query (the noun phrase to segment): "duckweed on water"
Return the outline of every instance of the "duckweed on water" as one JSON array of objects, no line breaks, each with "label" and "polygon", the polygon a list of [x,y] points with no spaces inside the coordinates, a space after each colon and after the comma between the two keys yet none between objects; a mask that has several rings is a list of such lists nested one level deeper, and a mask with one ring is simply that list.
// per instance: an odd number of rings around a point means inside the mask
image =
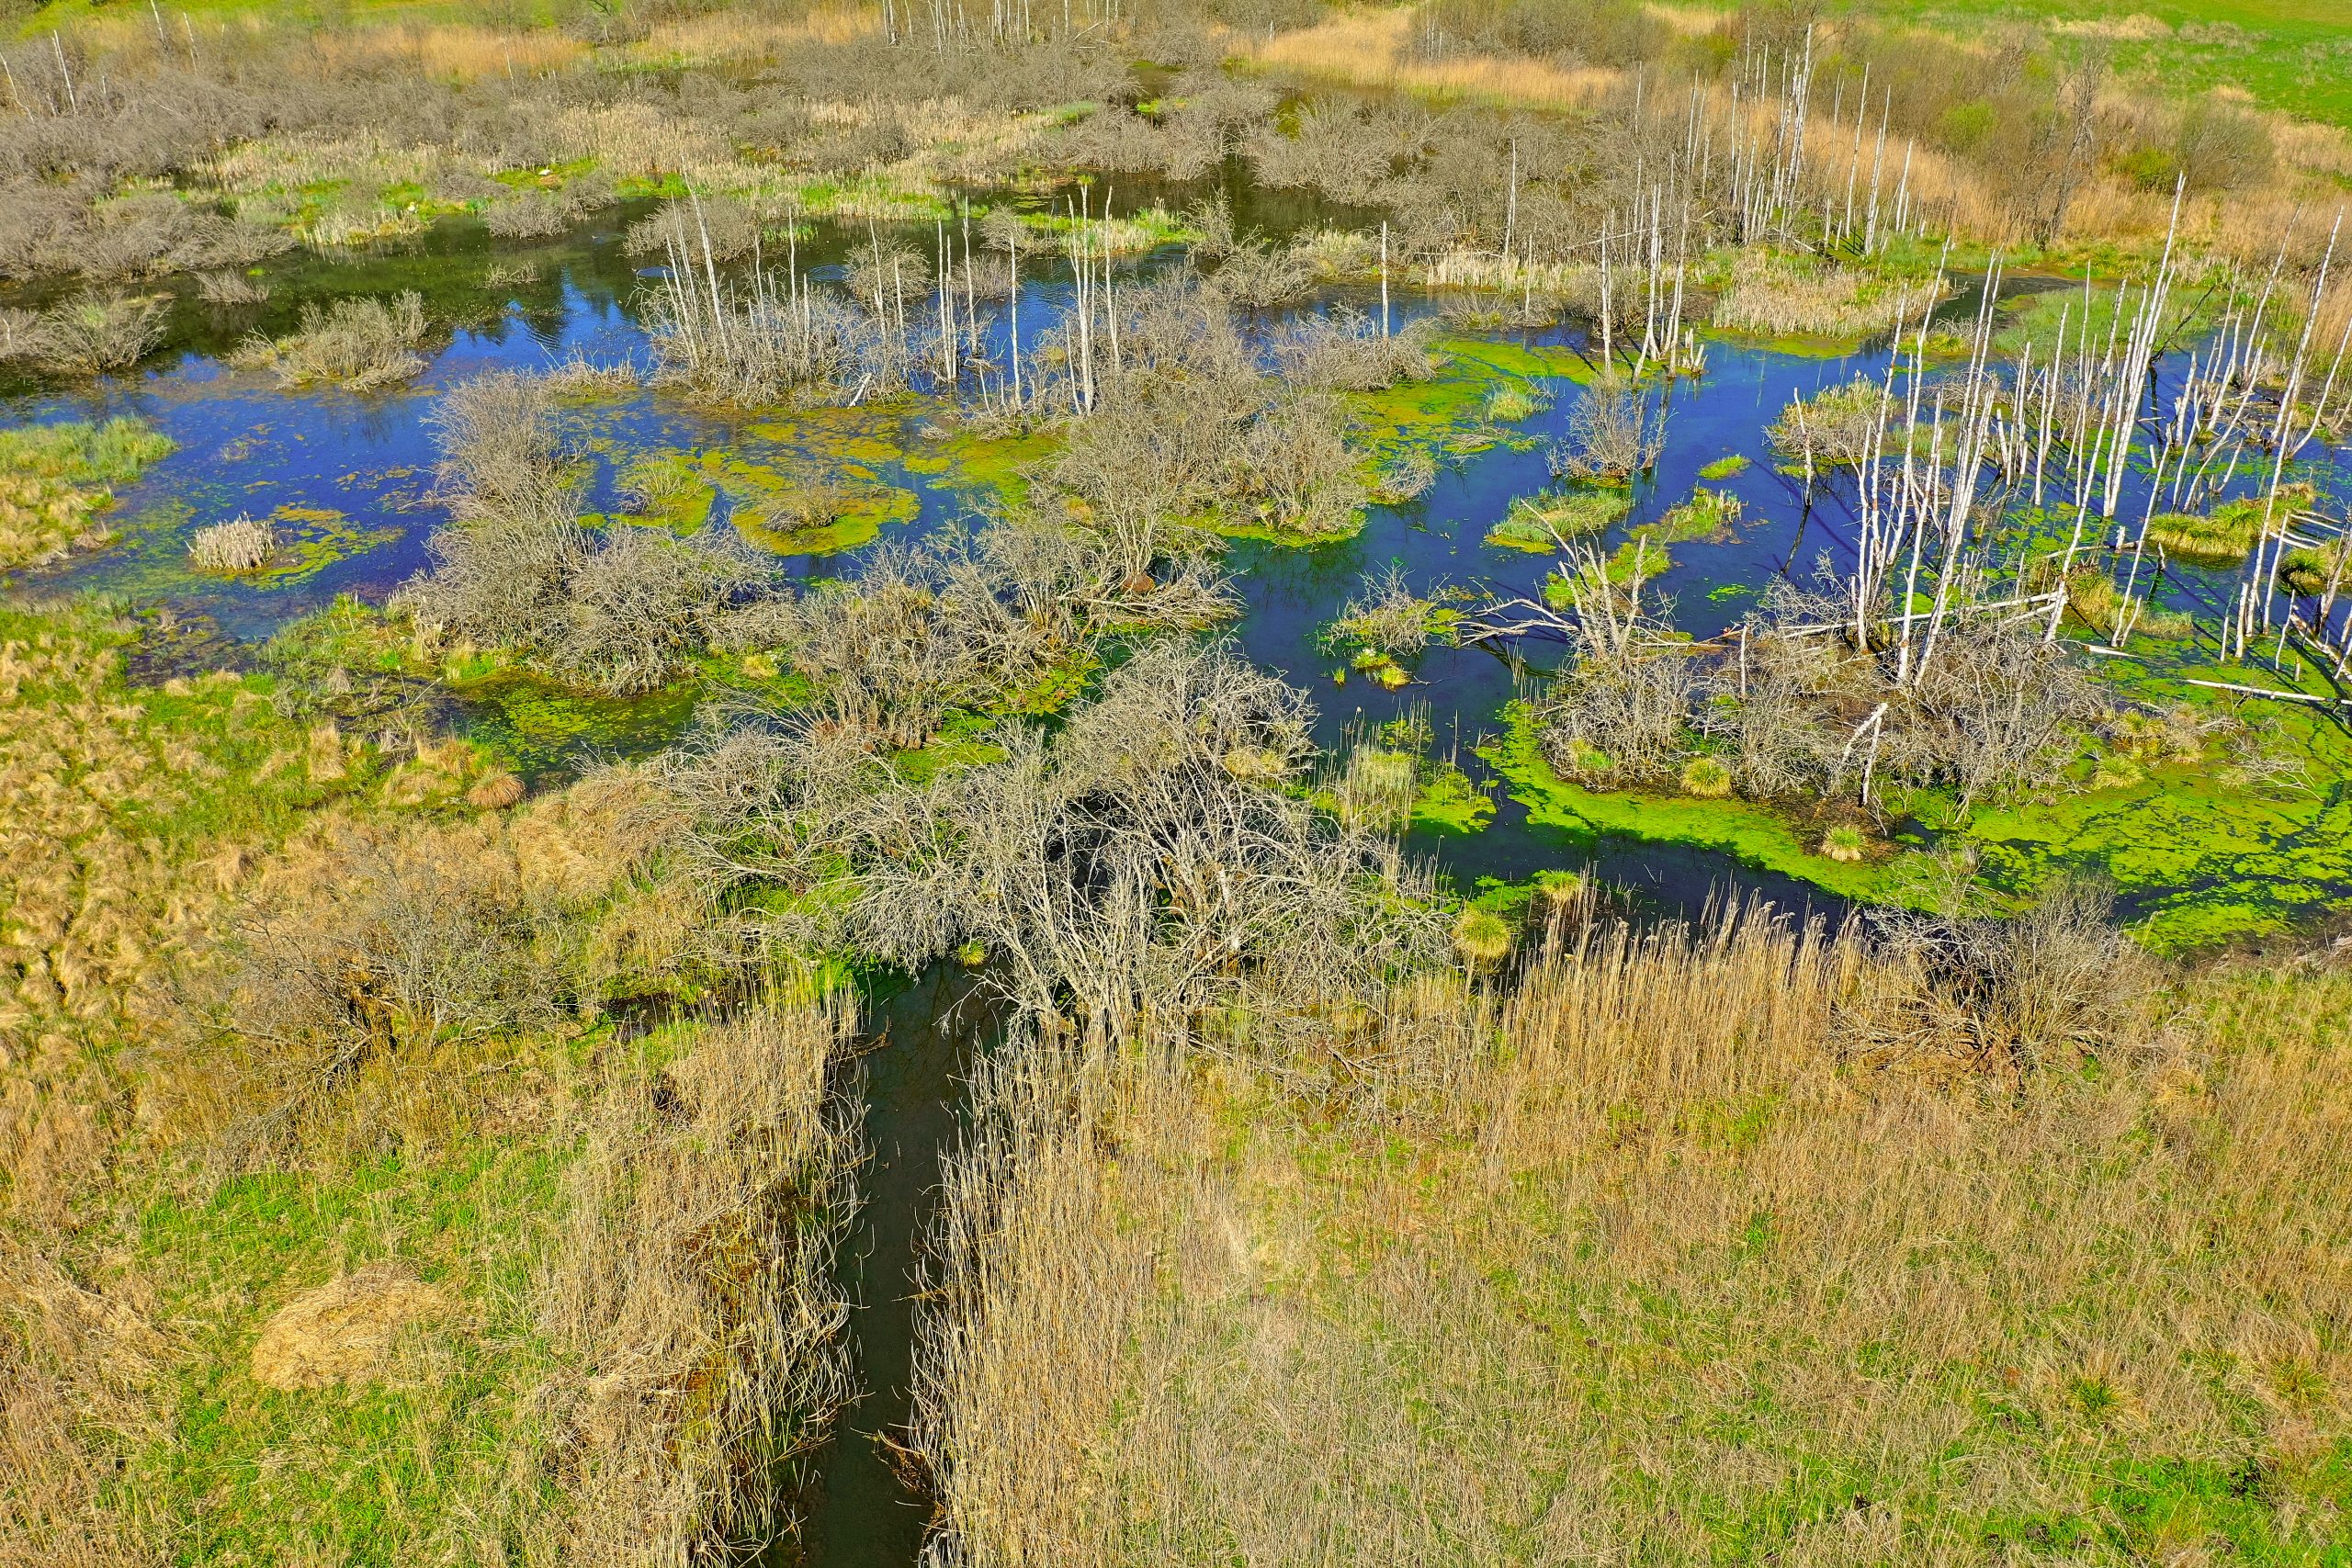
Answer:
[{"label": "duckweed on water", "polygon": [[684,682],[634,697],[613,697],[574,691],[516,668],[500,668],[477,678],[450,682],[468,738],[526,780],[573,773],[598,760],[647,754],[674,740],[683,732],[704,692],[697,682]]},{"label": "duckweed on water", "polygon": [[[2143,943],[2159,951],[2183,950],[2239,936],[2281,931],[2331,907],[2352,879],[2352,743],[2326,717],[2300,708],[2280,713],[2272,742],[2305,762],[2309,782],[2271,784],[2199,759],[2135,760],[2103,784],[1972,810],[1963,820],[1943,823],[1941,837],[1970,848],[1983,886],[2003,903],[2024,904],[2057,874],[2085,870],[2112,882]],[[1814,831],[1770,806],[1746,800],[1591,791],[1561,778],[1544,759],[1528,704],[1513,703],[1506,708],[1504,734],[1480,752],[1528,811],[1530,823],[1582,847],[1602,834],[1713,848],[1750,866],[1798,878],[1845,898],[1903,905],[1923,900],[1931,887],[1930,840],[1917,828],[1898,826],[1883,852],[1849,857],[1847,840]],[[1913,801],[1913,817],[1940,819],[1948,813],[1938,796]]]}]

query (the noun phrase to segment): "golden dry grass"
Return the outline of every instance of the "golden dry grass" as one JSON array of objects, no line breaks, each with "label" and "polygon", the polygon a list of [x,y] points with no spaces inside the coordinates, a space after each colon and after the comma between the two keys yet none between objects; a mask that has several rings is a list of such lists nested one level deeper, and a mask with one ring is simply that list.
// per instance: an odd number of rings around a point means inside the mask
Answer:
[{"label": "golden dry grass", "polygon": [[665,20],[654,27],[643,41],[629,48],[628,54],[643,62],[706,64],[771,58],[801,43],[839,44],[875,35],[882,29],[878,8],[817,8],[799,17],[750,9],[726,8]]},{"label": "golden dry grass", "polygon": [[1623,73],[1606,66],[1566,69],[1534,59],[1489,56],[1424,62],[1406,58],[1416,17],[1412,6],[1340,13],[1313,26],[1254,40],[1240,35],[1231,39],[1241,58],[1255,66],[1277,69],[1306,79],[1464,97],[1491,104],[1560,108],[1578,107],[1618,85]]},{"label": "golden dry grass", "polygon": [[766,1009],[702,1032],[690,1050],[650,1076],[625,1073],[597,1110],[582,1153],[567,1172],[567,1219],[541,1291],[541,1322],[568,1364],[546,1392],[569,1444],[560,1461],[568,1478],[555,1560],[577,1564],[665,1564],[693,1561],[717,1541],[754,1548],[792,1534],[793,1519],[775,1484],[774,1468],[813,1444],[852,1393],[832,1247],[851,1209],[855,1118],[836,1074],[854,1023],[850,1009],[826,1004]]},{"label": "golden dry grass", "polygon": [[[148,1563],[184,1551],[242,1561],[671,1562],[767,1538],[787,1525],[775,1466],[820,1433],[845,1382],[831,1263],[855,1151],[840,1108],[847,1009],[797,989],[716,1021],[679,1023],[625,1045],[562,1013],[449,1010],[471,964],[503,971],[504,990],[558,963],[571,999],[664,983],[707,913],[691,889],[650,873],[671,818],[626,769],[476,817],[468,792],[511,780],[460,742],[430,741],[399,762],[332,724],[282,716],[255,682],[222,674],[129,688],[114,629],[84,612],[0,612],[0,1562]],[[249,1011],[247,992],[275,983],[344,990],[357,1033],[316,1035],[317,1013]],[[495,938],[449,963],[425,947],[447,910],[386,894],[427,892]],[[314,1083],[315,1048],[336,1040],[363,1045]],[[256,1038],[264,1016],[315,1031]],[[288,949],[317,962],[286,978]]]},{"label": "golden dry grass", "polygon": [[[1607,938],[1539,964],[1470,1061],[1372,1115],[1303,1111],[1254,1072],[1165,1056],[1148,1067],[1056,1047],[998,1068],[996,1111],[951,1188],[956,1269],[931,1347],[933,1427],[951,1562],[1989,1562],[2041,1545],[2074,1563],[2210,1560],[2239,1551],[2316,1562],[2343,1529],[2352,1368],[2334,1329],[2352,1303],[2352,1096],[2344,1089],[2352,976],[2338,969],[2205,976],[2190,993],[2151,993],[2090,1073],[2072,1060],[1989,1080],[1967,1052],[1865,1055],[1878,998],[1917,1006],[1916,977],[1853,948],[1745,922],[1694,941]],[[1457,992],[1450,1009],[1474,1023],[1488,1004]]]}]

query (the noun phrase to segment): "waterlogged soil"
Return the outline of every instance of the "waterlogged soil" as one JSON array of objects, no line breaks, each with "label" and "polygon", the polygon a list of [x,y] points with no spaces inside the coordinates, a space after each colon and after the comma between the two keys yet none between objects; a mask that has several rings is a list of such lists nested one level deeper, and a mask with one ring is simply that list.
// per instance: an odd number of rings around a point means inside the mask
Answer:
[{"label": "waterlogged soil", "polygon": [[[2304,791],[2232,789],[2213,764],[2156,763],[2129,781],[2076,784],[1955,821],[1931,799],[1859,863],[1826,857],[1817,825],[1760,805],[1583,790],[1552,773],[1520,707],[1555,650],[1432,647],[1379,682],[1323,632],[1366,575],[1397,568],[1416,591],[1540,594],[1552,559],[1487,541],[1516,500],[1553,492],[1544,456],[1594,365],[1582,333],[1566,328],[1532,334],[1442,333],[1439,378],[1355,400],[1356,440],[1384,464],[1417,449],[1439,458],[1435,482],[1410,502],[1371,507],[1351,536],[1313,545],[1240,537],[1227,558],[1247,608],[1230,632],[1255,660],[1315,691],[1324,745],[1409,719],[1429,737],[1409,850],[1430,858],[1465,891],[1498,898],[1544,871],[1582,869],[1671,909],[1741,891],[1834,917],[1854,902],[1929,902],[1948,889],[1952,849],[1965,840],[1986,886],[2022,898],[2055,871],[2078,865],[2108,875],[2158,945],[2190,945],[2303,922],[2352,897],[2352,745],[2340,723],[2310,706],[2259,704],[2307,773]],[[487,370],[651,362],[640,316],[649,272],[621,252],[626,207],[541,245],[495,245],[477,224],[447,223],[405,250],[274,265],[268,304],[222,314],[183,301],[171,353],[135,375],[69,388],[21,385],[0,400],[3,423],[141,415],[178,446],[120,494],[114,545],[17,581],[32,593],[103,592],[251,644],[345,594],[377,603],[429,563],[424,540],[445,514],[435,495],[430,412],[441,390]],[[685,530],[736,527],[803,580],[854,575],[862,550],[962,524],[1053,450],[1050,435],[989,440],[942,426],[938,401],[913,396],[836,410],[722,410],[644,389],[581,397],[569,413],[594,512]],[[1788,400],[1888,368],[1885,348],[1715,342],[1703,378],[1672,386],[1666,455],[1597,541],[1611,550],[1647,530],[1659,595],[1682,630],[1704,637],[1739,622],[1771,583],[1851,560],[1851,489],[1783,471],[1762,434]],[[911,1340],[912,1259],[980,1020],[966,978],[942,971],[877,1003],[877,1049],[867,1058],[873,1167],[851,1269],[866,1400],[844,1423],[812,1504],[811,1558],[831,1565],[912,1562],[924,1518],[883,1437],[904,1425]],[[535,780],[668,744],[718,687],[789,694],[790,677],[716,661],[704,679],[623,703],[565,692],[510,669],[456,671],[454,699],[474,735]],[[220,355],[248,331],[290,331],[302,301],[414,288],[444,331],[413,384],[377,395],[279,389],[270,377],[227,369]],[[2291,684],[2294,672],[2214,665],[2211,645],[2140,641],[2100,672],[2153,702],[2230,703],[2189,677]],[[192,570],[187,546],[194,529],[243,514],[271,519],[288,546],[263,573],[226,578]],[[2158,599],[2211,616],[2234,595],[2236,572],[2182,567],[2166,576]],[[1243,226],[1277,232],[1335,216],[1227,180]],[[816,471],[856,497],[847,514],[818,529],[794,525],[786,502]],[[1738,502],[1736,520],[1702,529],[1659,527],[1702,484]],[[1023,283],[1024,340],[1069,299],[1068,276],[1041,267]],[[801,244],[801,261],[827,277],[867,235],[834,231]],[[1338,289],[1306,308],[1378,311],[1377,294]],[[2303,476],[2341,497],[2352,479],[2334,457]],[[1197,196],[1134,183],[1118,209]],[[1399,288],[1390,308],[1400,323],[1434,307]],[[1135,273],[1185,264],[1169,249],[1125,262]],[[1965,290],[1942,310],[1963,323],[1977,307]]]}]

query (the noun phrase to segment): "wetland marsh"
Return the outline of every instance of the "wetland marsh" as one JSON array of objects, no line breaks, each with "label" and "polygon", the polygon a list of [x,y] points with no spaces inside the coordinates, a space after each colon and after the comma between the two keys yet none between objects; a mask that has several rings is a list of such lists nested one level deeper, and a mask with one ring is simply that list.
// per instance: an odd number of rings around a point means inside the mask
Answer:
[{"label": "wetland marsh", "polygon": [[2335,1562],[2351,1506],[2345,909],[2352,904],[2352,268],[2324,218],[2352,142],[2221,96],[2122,84],[2081,28],[1965,38],[1783,0],[1670,15],[1620,0],[1445,0],[1367,11],[1227,3],[1062,12],[631,4],[480,16],[42,15],[0,53],[15,118],[0,122],[0,1561],[906,1564],[1549,1562]]}]

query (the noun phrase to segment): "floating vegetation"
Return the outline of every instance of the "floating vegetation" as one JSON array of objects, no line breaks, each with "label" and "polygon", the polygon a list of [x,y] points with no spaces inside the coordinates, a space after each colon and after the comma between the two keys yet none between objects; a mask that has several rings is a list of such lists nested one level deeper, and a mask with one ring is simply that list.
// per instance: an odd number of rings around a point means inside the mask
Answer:
[{"label": "floating vegetation", "polygon": [[1542,388],[1525,383],[1506,383],[1491,389],[1487,394],[1482,412],[1487,423],[1503,423],[1523,421],[1552,406],[1552,396]]},{"label": "floating vegetation", "polygon": [[1425,449],[1416,448],[1391,461],[1381,464],[1376,470],[1372,491],[1374,499],[1386,504],[1399,504],[1426,493],[1434,482],[1437,473],[1435,457]]},{"label": "floating vegetation", "polygon": [[1359,651],[1352,661],[1353,668],[1362,675],[1386,689],[1397,690],[1411,682],[1411,674],[1391,656],[1376,649],[1367,648]]},{"label": "floating vegetation", "polygon": [[1482,832],[1493,818],[1496,807],[1490,796],[1477,787],[1459,766],[1442,761],[1427,761],[1421,765],[1419,788],[1413,805],[1410,825],[1442,834],[1467,835]]},{"label": "floating vegetation", "polygon": [[1714,460],[1702,467],[1697,472],[1702,479],[1718,481],[1734,477],[1743,472],[1750,466],[1751,460],[1747,455],[1735,453]]}]

